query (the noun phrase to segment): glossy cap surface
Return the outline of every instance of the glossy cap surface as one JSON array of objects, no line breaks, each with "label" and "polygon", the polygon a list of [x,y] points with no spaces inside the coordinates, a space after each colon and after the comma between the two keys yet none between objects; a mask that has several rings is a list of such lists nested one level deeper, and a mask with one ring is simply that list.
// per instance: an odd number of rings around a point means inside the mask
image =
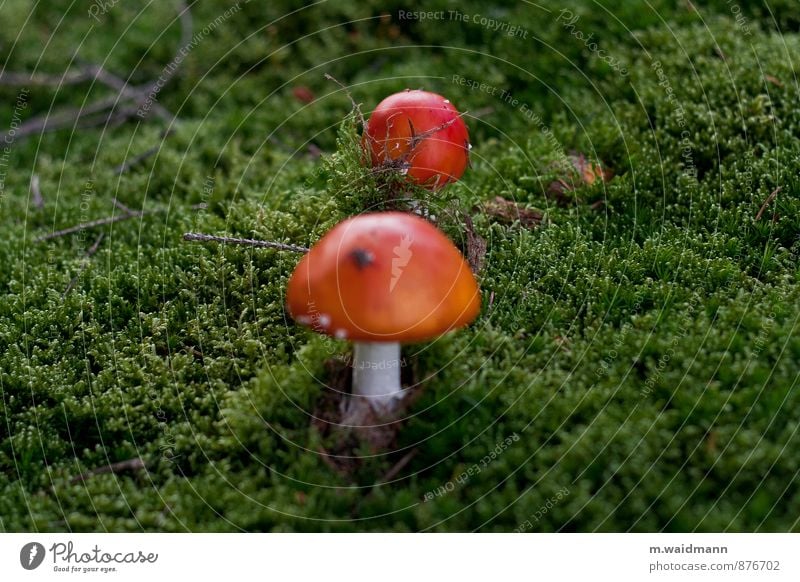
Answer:
[{"label": "glossy cap surface", "polygon": [[344,221],[333,228],[301,259],[289,281],[287,291],[288,310],[294,319],[318,332],[342,339],[362,341],[393,341],[400,342],[423,341],[468,324],[475,319],[480,309],[480,294],[470,267],[459,251],[445,235],[429,222],[415,215],[399,212],[363,214]]}]

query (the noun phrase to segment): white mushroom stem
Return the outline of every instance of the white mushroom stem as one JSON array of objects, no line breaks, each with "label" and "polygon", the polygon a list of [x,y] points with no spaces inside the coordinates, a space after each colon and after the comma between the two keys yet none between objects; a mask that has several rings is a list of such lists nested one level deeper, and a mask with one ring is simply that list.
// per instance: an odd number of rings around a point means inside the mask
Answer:
[{"label": "white mushroom stem", "polygon": [[374,410],[384,413],[392,410],[399,402],[403,395],[400,380],[401,359],[400,344],[396,342],[355,342],[353,358],[353,389],[354,400],[360,400],[365,402],[353,402],[358,406],[362,404],[370,404]]}]

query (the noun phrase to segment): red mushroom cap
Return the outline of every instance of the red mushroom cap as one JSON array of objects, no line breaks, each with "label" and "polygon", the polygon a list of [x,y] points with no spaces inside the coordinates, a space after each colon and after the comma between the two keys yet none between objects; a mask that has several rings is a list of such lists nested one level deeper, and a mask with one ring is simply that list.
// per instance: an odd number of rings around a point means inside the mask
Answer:
[{"label": "red mushroom cap", "polygon": [[[416,183],[435,190],[461,178],[469,162],[469,137],[467,128],[457,109],[444,97],[435,93],[419,90],[407,90],[392,95],[381,101],[370,116],[365,129],[365,140],[374,166],[402,158],[408,158],[407,176]],[[432,131],[429,136],[415,144],[413,138]]]},{"label": "red mushroom cap", "polygon": [[430,339],[472,322],[480,310],[480,293],[470,267],[453,243],[431,223],[417,216],[400,212],[387,212],[360,215],[341,222],[320,239],[300,261],[288,282],[287,301],[290,314],[300,323],[334,337],[359,341],[410,342]]}]

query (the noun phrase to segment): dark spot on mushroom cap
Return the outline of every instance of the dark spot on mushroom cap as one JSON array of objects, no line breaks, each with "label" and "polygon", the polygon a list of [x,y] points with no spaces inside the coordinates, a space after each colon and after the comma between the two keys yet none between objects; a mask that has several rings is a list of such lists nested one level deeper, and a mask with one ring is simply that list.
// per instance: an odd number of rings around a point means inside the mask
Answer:
[{"label": "dark spot on mushroom cap", "polygon": [[374,255],[369,251],[365,249],[357,248],[350,253],[350,258],[355,262],[356,266],[360,269],[367,267],[373,263],[374,259]]}]

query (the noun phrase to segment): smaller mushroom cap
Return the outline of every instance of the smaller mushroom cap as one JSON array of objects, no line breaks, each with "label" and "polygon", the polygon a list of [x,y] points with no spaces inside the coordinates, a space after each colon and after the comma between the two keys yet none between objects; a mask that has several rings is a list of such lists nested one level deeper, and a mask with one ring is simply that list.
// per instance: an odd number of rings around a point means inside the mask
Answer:
[{"label": "smaller mushroom cap", "polygon": [[428,340],[472,322],[480,310],[480,293],[470,267],[453,243],[431,223],[415,215],[399,212],[385,212],[360,215],[341,222],[321,238],[300,261],[288,283],[287,296],[288,310],[294,319],[318,332],[342,339],[361,341],[407,342]]}]

